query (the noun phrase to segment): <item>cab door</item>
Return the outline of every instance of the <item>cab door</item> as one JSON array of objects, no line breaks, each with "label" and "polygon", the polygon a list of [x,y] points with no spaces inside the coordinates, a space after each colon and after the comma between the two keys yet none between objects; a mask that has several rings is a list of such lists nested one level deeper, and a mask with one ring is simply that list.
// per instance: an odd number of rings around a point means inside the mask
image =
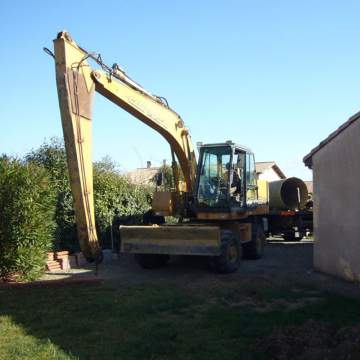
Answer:
[{"label": "cab door", "polygon": [[234,210],[239,210],[245,208],[246,200],[246,178],[245,180],[246,174],[246,155],[244,151],[237,149],[236,148],[233,157],[233,163],[231,168],[230,185],[230,197],[229,195],[230,203],[230,208]]},{"label": "cab door", "polygon": [[254,154],[250,153],[246,153],[246,202],[247,206],[251,206],[257,203],[258,198],[257,183],[256,176],[255,161]]}]

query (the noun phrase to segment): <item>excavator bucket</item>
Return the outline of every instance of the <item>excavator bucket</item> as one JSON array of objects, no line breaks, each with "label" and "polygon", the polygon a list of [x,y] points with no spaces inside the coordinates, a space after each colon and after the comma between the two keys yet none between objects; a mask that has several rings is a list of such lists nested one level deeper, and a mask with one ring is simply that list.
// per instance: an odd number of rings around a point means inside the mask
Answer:
[{"label": "excavator bucket", "polygon": [[95,86],[91,76],[91,71],[86,61],[86,53],[73,42],[68,33],[62,31],[54,41],[57,86],[62,125],[68,164],[71,188],[74,199],[74,204],[77,227],[77,231],[81,249],[85,257],[89,260],[98,260],[101,255],[101,250],[97,238],[94,215],[92,159],[92,123],[91,118],[92,102]]}]

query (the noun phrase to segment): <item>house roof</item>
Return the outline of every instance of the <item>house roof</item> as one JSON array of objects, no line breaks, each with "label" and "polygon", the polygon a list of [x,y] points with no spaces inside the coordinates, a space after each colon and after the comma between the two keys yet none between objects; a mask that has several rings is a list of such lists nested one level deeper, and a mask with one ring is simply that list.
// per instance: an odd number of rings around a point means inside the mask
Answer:
[{"label": "house roof", "polygon": [[139,185],[149,185],[153,180],[157,173],[158,173],[159,169],[158,167],[152,167],[150,168],[139,168],[135,170],[126,173],[125,176],[133,183]]},{"label": "house roof", "polygon": [[273,169],[281,179],[286,179],[286,177],[285,175],[274,161],[270,161],[266,162],[256,162],[255,166],[256,168],[256,173],[259,174],[263,173],[268,169]]},{"label": "house roof", "polygon": [[360,119],[360,112],[358,112],[350,118],[336,130],[332,133],[317,146],[308,154],[303,158],[303,162],[307,167],[312,168],[312,156],[329,143],[335,138],[352,124]]}]

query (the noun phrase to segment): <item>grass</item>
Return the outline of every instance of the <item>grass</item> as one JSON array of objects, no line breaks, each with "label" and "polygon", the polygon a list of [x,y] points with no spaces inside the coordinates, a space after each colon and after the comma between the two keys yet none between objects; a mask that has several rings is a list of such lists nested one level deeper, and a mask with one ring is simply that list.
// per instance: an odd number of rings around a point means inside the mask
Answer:
[{"label": "grass", "polygon": [[258,287],[255,283],[244,287],[230,286],[192,292],[188,289],[166,285],[158,286],[154,285],[121,287],[109,284],[103,285],[71,285],[59,287],[24,288],[0,289],[0,359],[57,359],[61,360],[88,359],[149,359],[153,360],[168,359],[216,360],[229,359],[265,359],[264,354],[256,354],[251,350],[255,341],[279,327],[303,323],[309,319],[345,326],[360,322],[359,301],[298,286],[285,287],[271,285]]}]

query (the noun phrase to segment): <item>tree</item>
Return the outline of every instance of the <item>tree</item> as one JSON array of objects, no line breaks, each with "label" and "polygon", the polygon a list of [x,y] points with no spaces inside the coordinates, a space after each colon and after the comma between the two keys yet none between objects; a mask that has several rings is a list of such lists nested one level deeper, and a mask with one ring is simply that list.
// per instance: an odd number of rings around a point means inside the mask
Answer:
[{"label": "tree", "polygon": [[65,148],[63,141],[58,138],[51,138],[49,142],[45,141],[38,149],[34,149],[26,155],[25,159],[28,163],[32,163],[45,168],[50,180],[50,185],[54,192],[56,208],[55,209],[55,215],[56,229],[53,243],[55,250],[66,249],[72,251],[79,251],[79,245],[77,240],[76,225],[74,211],[73,198],[71,192]]},{"label": "tree", "polygon": [[0,274],[2,278],[16,277],[22,280],[32,280],[37,278],[44,270],[47,252],[51,249],[55,226],[54,220],[54,211],[55,207],[53,190],[49,183],[49,179],[45,169],[33,163],[27,163],[23,161],[2,156],[0,161]]}]

